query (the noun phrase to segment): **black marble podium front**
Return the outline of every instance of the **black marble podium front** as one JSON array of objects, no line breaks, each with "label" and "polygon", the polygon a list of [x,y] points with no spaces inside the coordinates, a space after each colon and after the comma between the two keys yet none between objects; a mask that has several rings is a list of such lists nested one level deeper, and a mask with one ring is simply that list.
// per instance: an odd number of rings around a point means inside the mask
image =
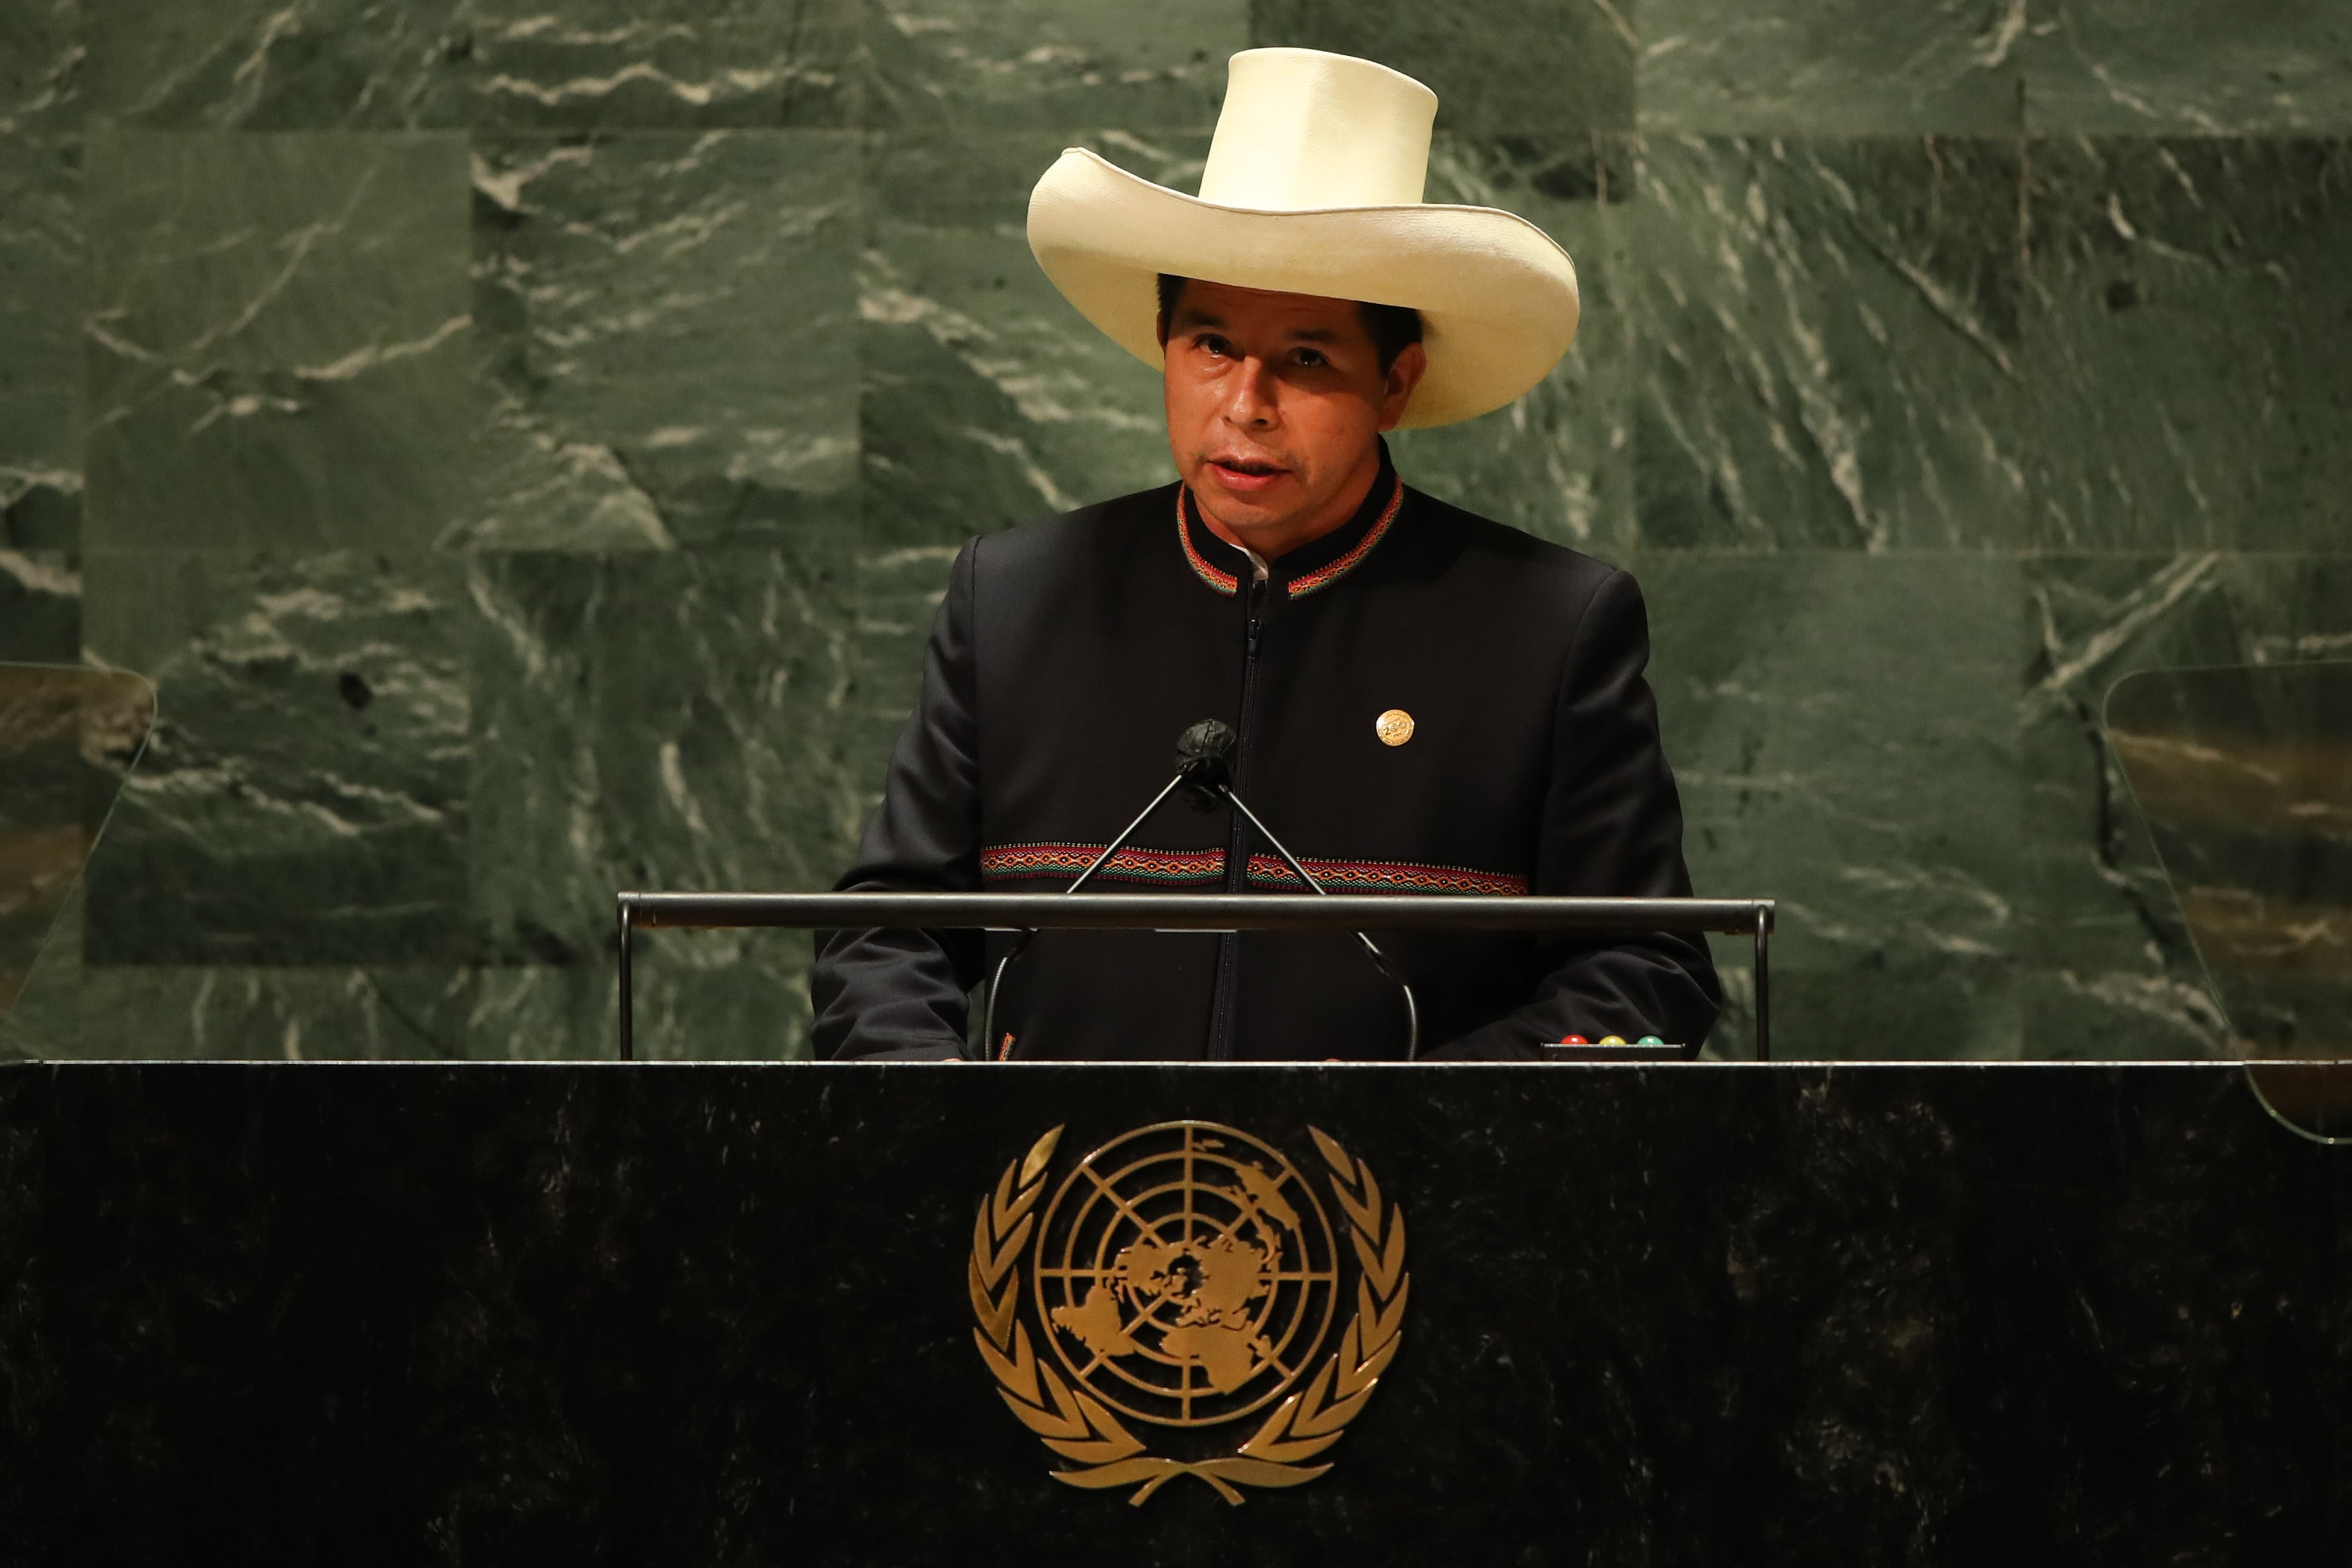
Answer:
[{"label": "black marble podium front", "polygon": [[[2219,1066],[1359,1068],[201,1066],[17,1067],[0,1073],[0,1558],[11,1563],[2319,1563],[2352,1551],[2352,1152],[2309,1143],[2266,1118],[2235,1070]],[[1319,1127],[1369,1164],[1411,1226],[1411,1304],[1399,1355],[1314,1482],[1231,1504],[1185,1479],[1143,1502],[1055,1482],[1057,1461],[1008,1411],[975,1345],[967,1276],[976,1205],[1046,1128],[1066,1125],[1064,1154],[1177,1118],[1224,1122],[1298,1152]]]}]

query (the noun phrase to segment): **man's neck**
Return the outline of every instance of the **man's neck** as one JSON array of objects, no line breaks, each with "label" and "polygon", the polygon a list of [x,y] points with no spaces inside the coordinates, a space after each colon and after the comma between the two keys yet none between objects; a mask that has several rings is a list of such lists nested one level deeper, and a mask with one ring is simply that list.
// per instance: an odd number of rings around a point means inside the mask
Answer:
[{"label": "man's neck", "polygon": [[1194,498],[1205,525],[1217,539],[1269,562],[1311,543],[1345,526],[1360,511],[1381,471],[1381,450],[1377,440],[1349,480],[1326,505],[1307,516],[1237,531],[1217,517],[1207,500],[1195,492]]}]

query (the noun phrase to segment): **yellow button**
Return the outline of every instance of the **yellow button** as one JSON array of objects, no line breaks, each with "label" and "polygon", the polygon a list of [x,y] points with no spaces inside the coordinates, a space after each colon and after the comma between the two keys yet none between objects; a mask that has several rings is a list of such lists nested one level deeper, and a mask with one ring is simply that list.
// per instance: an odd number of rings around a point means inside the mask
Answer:
[{"label": "yellow button", "polygon": [[1621,1037],[1612,1035],[1603,1037],[1600,1043],[1605,1046],[1624,1046],[1627,1042]]},{"label": "yellow button", "polygon": [[1381,714],[1375,723],[1376,734],[1382,742],[1392,747],[1401,746],[1411,740],[1414,732],[1414,721],[1410,714],[1400,709],[1391,709]]}]

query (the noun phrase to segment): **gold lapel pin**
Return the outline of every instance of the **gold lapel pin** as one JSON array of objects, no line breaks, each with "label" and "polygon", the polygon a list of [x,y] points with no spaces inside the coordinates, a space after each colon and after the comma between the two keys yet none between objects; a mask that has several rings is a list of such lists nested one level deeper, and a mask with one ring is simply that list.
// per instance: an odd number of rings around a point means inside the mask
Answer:
[{"label": "gold lapel pin", "polygon": [[1402,746],[1412,739],[1415,729],[1414,721],[1409,713],[1400,709],[1391,709],[1381,713],[1375,721],[1375,731],[1378,737],[1384,744],[1393,747]]}]

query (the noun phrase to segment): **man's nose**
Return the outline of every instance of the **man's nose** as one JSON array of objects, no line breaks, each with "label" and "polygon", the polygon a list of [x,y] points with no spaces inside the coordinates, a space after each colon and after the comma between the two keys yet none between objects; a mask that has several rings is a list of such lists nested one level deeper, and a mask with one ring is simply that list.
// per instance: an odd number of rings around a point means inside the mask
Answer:
[{"label": "man's nose", "polygon": [[1264,361],[1253,357],[1243,361],[1238,374],[1232,379],[1224,416],[1227,422],[1242,426],[1262,426],[1273,423],[1278,412],[1278,396],[1273,365]]}]

